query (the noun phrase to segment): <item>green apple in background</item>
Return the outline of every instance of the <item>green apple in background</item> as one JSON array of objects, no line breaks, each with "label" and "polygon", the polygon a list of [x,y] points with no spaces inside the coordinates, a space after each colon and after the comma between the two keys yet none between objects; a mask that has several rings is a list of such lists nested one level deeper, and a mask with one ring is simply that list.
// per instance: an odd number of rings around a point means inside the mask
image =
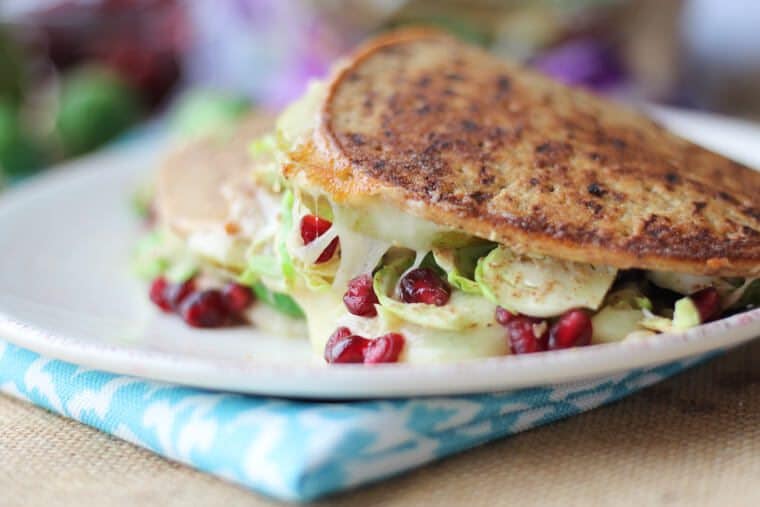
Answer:
[{"label": "green apple in background", "polygon": [[42,150],[23,129],[19,120],[18,108],[23,98],[23,67],[20,52],[8,34],[0,26],[0,187],[4,181],[12,180],[29,173],[40,167],[43,163]]},{"label": "green apple in background", "polygon": [[105,68],[92,66],[78,69],[64,76],[56,116],[55,127],[65,156],[79,155],[92,150],[111,140],[130,126],[139,118],[142,111],[141,103],[134,91],[130,88],[115,74]]},{"label": "green apple in background", "polygon": [[19,121],[16,108],[7,101],[0,100],[0,180],[11,181],[27,175],[42,167],[45,161],[45,154],[41,145],[23,129]]},{"label": "green apple in background", "polygon": [[13,43],[10,37],[0,28],[0,100],[16,107],[21,101],[24,87],[23,80],[23,72],[22,59],[19,50]]}]

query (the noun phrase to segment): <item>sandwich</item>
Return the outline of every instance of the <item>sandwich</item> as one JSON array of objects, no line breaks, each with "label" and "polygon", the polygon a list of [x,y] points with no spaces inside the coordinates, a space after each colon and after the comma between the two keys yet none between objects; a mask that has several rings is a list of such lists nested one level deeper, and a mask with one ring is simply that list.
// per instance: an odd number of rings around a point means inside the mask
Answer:
[{"label": "sandwich", "polygon": [[378,37],[361,48],[322,85],[316,85],[278,119],[276,135],[288,191],[286,229],[281,238],[284,270],[290,293],[306,313],[311,341],[328,362],[439,361],[559,349],[688,328],[712,319],[739,300],[760,272],[760,174],[679,138],[647,118],[579,90],[574,90],[435,31],[409,30]]},{"label": "sandwich", "polygon": [[[311,346],[329,363],[439,362],[556,350],[684,330],[758,304],[760,268],[760,174],[678,137],[644,116],[501,59],[435,30],[410,29],[379,36],[357,50],[277,117],[272,133],[254,143],[265,178],[249,176],[248,182],[280,201],[271,220],[273,233],[258,239],[246,234],[236,259],[235,283],[259,286],[288,299],[304,315]],[[243,197],[242,209],[256,209],[257,202]]]},{"label": "sandwich", "polygon": [[305,334],[303,315],[297,304],[288,295],[282,278],[258,265],[255,280],[246,269],[252,257],[271,255],[277,230],[282,187],[272,151],[268,147],[274,125],[273,116],[253,112],[219,132],[183,142],[170,151],[160,163],[152,186],[150,230],[141,238],[135,250],[133,266],[138,275],[150,281],[149,297],[162,311],[179,314],[190,326],[216,328],[231,325],[250,325],[281,334],[301,336]]}]

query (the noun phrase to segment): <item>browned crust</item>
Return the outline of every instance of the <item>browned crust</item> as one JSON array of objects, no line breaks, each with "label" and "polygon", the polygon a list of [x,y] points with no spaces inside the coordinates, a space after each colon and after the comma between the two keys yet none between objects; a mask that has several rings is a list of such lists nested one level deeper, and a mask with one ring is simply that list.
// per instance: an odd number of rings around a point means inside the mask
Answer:
[{"label": "browned crust", "polygon": [[344,203],[359,205],[372,195],[419,217],[513,246],[517,250],[606,265],[732,276],[760,275],[760,175],[750,169],[679,138],[646,117],[579,90],[562,86],[536,73],[504,61],[430,29],[397,31],[369,42],[331,79],[314,140],[291,155],[296,164],[285,168],[286,175],[303,171],[310,182]]}]

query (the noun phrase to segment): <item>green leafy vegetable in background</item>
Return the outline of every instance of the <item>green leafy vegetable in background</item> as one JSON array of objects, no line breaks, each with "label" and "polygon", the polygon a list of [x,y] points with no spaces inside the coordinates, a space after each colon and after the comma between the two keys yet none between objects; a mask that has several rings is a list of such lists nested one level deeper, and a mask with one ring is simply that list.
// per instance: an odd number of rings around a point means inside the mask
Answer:
[{"label": "green leafy vegetable in background", "polygon": [[45,163],[45,155],[42,147],[34,138],[24,131],[18,120],[17,112],[11,104],[0,100],[0,176],[4,179],[12,180],[27,175],[40,168]]},{"label": "green leafy vegetable in background", "polygon": [[459,16],[443,14],[436,14],[425,16],[413,16],[409,19],[396,23],[391,23],[390,28],[397,28],[405,26],[417,26],[421,25],[434,26],[440,29],[448,32],[465,41],[475,45],[486,46],[490,44],[491,38],[489,34],[474,22],[463,17]]},{"label": "green leafy vegetable in background", "polygon": [[60,103],[56,118],[56,131],[60,139],[63,150],[66,155],[79,155],[91,150],[113,139],[134,123],[140,116],[141,106],[136,94],[116,75],[101,67],[88,67],[77,70],[65,77],[60,97]]},{"label": "green leafy vegetable in background", "polygon": [[15,107],[19,105],[23,97],[24,85],[23,60],[19,50],[8,35],[0,29],[0,100],[11,106]]},{"label": "green leafy vegetable in background", "polygon": [[172,125],[175,132],[184,137],[193,137],[201,135],[213,134],[229,124],[251,108],[251,103],[247,98],[217,91],[204,89],[198,89],[187,93],[181,98],[175,107],[172,116]]}]

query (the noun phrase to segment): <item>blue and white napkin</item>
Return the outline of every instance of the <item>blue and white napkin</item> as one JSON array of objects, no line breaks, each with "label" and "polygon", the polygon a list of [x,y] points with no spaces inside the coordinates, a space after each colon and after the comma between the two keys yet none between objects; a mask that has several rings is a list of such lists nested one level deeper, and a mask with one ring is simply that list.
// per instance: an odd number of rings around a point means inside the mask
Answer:
[{"label": "blue and white napkin", "polygon": [[701,357],[595,380],[559,386],[526,389],[504,393],[446,397],[345,402],[299,401],[213,392],[87,369],[63,361],[50,359],[0,340],[0,390],[86,424],[172,459],[281,500],[304,501],[390,476],[473,446],[561,419],[619,399],[695,364]]}]

